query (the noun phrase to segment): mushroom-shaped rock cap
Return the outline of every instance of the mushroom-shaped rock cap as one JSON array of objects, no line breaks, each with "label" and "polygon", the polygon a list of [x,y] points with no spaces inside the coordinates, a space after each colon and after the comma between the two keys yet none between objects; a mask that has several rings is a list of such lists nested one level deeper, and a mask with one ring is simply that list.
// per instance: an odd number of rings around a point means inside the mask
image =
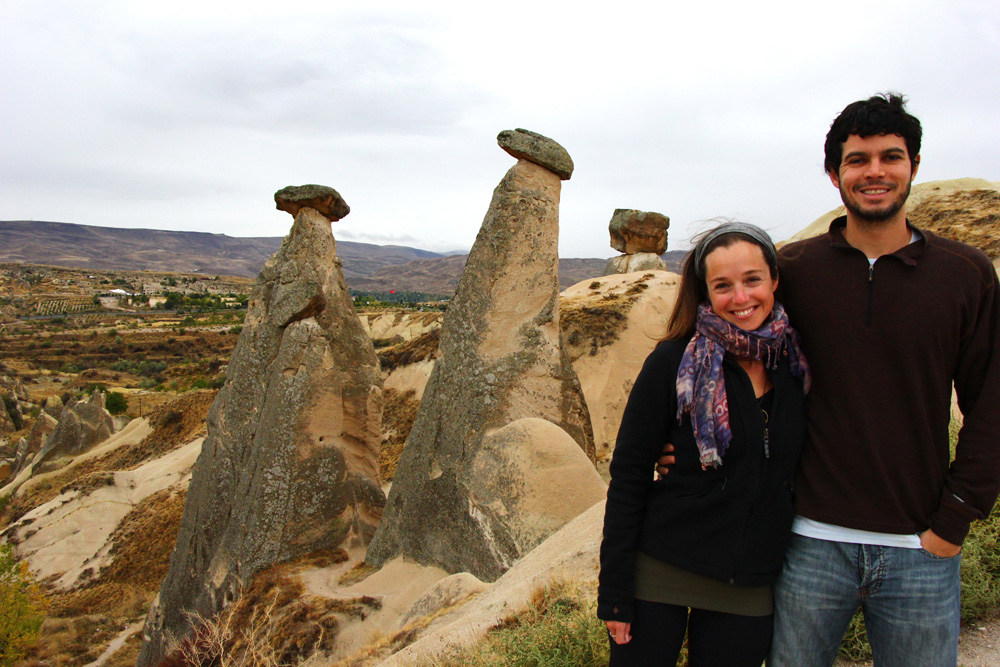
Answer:
[{"label": "mushroom-shaped rock cap", "polygon": [[527,130],[519,129],[502,131],[497,138],[498,143],[507,153],[516,158],[530,161],[552,171],[562,180],[570,180],[574,167],[572,159],[566,150],[557,142],[540,134]]},{"label": "mushroom-shaped rock cap", "polygon": [[667,245],[667,230],[669,226],[669,218],[661,213],[640,211],[629,209],[616,209],[609,224],[609,229],[612,247],[620,252],[628,254],[643,253],[653,253],[659,255],[665,252]]},{"label": "mushroom-shaped rock cap", "polygon": [[338,192],[331,187],[312,184],[297,186],[288,186],[276,192],[274,196],[277,209],[290,213],[293,217],[297,215],[301,208],[306,207],[313,208],[331,221],[337,221],[349,214],[350,208]]}]

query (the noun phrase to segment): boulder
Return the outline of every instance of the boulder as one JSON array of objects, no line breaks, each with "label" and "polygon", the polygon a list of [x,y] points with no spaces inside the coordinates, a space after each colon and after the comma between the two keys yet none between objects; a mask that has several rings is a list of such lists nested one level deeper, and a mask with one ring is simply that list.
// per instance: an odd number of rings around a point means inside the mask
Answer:
[{"label": "boulder", "polygon": [[518,160],[497,187],[453,299],[445,315],[437,359],[397,469],[383,519],[365,557],[372,565],[381,565],[399,555],[452,572],[468,571],[483,581],[493,581],[522,555],[521,517],[500,514],[482,506],[477,491],[483,483],[481,466],[474,463],[489,434],[517,420],[529,417],[544,419],[563,429],[589,459],[594,459],[594,446],[589,414],[580,385],[560,338],[557,264],[559,179],[554,172],[526,160]]},{"label": "boulder", "polygon": [[[84,402],[71,401],[61,412],[58,422],[41,448],[41,454],[34,463],[38,464],[65,456],[76,456],[90,449],[114,433],[114,420],[104,407],[104,394],[100,391],[94,391],[88,401]],[[48,422],[40,415],[39,421]],[[47,426],[43,423],[40,429],[44,430]]]},{"label": "boulder", "polygon": [[632,254],[625,254],[609,259],[602,276],[618,274],[624,274],[650,270],[663,271],[669,270],[668,266],[657,254],[646,252]]},{"label": "boulder", "polygon": [[669,227],[669,218],[661,213],[640,211],[629,209],[616,209],[609,224],[609,229],[612,247],[620,252],[625,254],[648,253],[659,255],[665,253],[667,246],[667,231]]},{"label": "boulder", "polygon": [[541,166],[558,175],[561,180],[569,180],[574,169],[574,164],[566,149],[553,140],[540,134],[527,130],[519,129],[502,131],[497,137],[498,145],[514,158],[527,160]]},{"label": "boulder", "polygon": [[208,414],[206,440],[195,466],[170,568],[149,613],[138,665],[156,664],[164,657],[168,637],[183,637],[189,630],[192,613],[210,617],[228,604],[255,573],[271,565],[317,550],[367,544],[376,528],[385,499],[378,483],[382,393],[379,369],[373,346],[357,317],[343,274],[328,220],[313,206],[303,206],[296,215],[292,230],[256,280],[241,333],[227,369],[227,378]]},{"label": "boulder", "polygon": [[58,418],[64,406],[63,402],[60,397],[56,395],[47,397],[43,405],[43,411],[48,414],[56,418]]},{"label": "boulder", "polygon": [[288,186],[276,192],[274,196],[277,209],[290,213],[293,217],[297,216],[300,210],[304,207],[312,208],[331,221],[337,221],[349,214],[350,208],[338,192],[331,187],[312,184],[299,186]]}]

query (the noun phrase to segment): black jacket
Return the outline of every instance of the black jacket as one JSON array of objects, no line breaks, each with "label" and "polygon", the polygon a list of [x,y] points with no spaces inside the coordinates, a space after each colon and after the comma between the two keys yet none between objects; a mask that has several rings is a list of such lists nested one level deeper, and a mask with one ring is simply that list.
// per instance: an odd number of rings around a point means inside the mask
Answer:
[{"label": "black jacket", "polygon": [[[805,436],[804,397],[801,380],[792,376],[785,358],[771,374],[775,392],[765,443],[765,424],[749,378],[731,355],[725,356],[724,371],[733,438],[720,467],[702,470],[689,416],[677,421],[676,375],[687,341],[664,341],[649,355],[630,393],[613,454],[601,553],[598,616],[604,620],[632,621],[635,550],[689,571],[738,585],[754,586],[772,583],[780,570],[794,514],[792,500],[796,466]],[[667,442],[674,444],[677,463],[663,479],[654,482],[654,464]]]}]

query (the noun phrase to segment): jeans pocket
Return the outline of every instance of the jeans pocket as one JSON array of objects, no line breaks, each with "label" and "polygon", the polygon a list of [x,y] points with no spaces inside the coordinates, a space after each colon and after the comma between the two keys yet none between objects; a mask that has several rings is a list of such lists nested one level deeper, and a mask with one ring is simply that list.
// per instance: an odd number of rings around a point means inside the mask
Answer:
[{"label": "jeans pocket", "polygon": [[943,560],[941,561],[950,560],[956,558],[961,554],[961,550],[959,553],[952,556],[940,556],[932,553],[921,547],[917,550],[925,556],[930,559],[937,560]]}]

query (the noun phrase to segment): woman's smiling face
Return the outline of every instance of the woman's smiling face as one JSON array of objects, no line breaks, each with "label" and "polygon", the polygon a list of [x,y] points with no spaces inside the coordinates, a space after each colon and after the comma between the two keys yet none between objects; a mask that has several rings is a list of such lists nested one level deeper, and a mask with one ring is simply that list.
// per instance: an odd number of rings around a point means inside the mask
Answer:
[{"label": "woman's smiling face", "polygon": [[723,319],[746,331],[752,331],[760,327],[771,313],[775,301],[774,293],[778,285],[777,279],[772,277],[761,247],[749,241],[738,241],[729,246],[715,248],[704,259],[707,290],[713,311]]}]

